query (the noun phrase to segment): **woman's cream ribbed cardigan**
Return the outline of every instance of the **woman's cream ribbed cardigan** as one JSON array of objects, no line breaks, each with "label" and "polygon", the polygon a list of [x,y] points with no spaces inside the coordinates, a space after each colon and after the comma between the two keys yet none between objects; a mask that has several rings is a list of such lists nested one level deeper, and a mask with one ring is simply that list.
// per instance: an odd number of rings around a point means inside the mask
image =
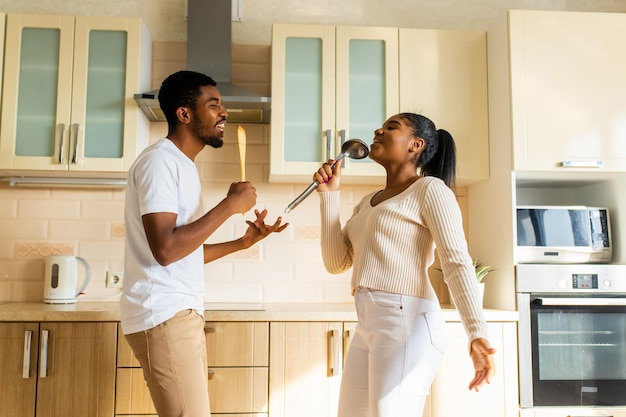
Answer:
[{"label": "woman's cream ribbed cardigan", "polygon": [[434,261],[436,246],[446,282],[449,288],[452,299],[460,314],[469,340],[479,337],[487,337],[487,329],[479,299],[479,290],[462,225],[462,216],[454,194],[439,178],[425,177],[418,180],[401,193],[373,207],[370,202],[375,193],[368,194],[355,208],[343,231],[340,220],[340,192],[320,192],[322,218],[321,237],[322,255],[326,269],[331,273],[340,273],[353,266],[352,283],[353,290],[359,286],[434,300],[438,300],[428,277],[428,269]]}]

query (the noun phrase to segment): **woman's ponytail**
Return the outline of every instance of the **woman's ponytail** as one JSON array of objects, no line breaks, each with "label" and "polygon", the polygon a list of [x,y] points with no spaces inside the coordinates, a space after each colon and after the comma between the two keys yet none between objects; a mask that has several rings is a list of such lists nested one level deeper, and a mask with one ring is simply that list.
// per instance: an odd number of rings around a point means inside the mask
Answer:
[{"label": "woman's ponytail", "polygon": [[450,188],[454,190],[455,186],[456,172],[456,149],[454,141],[451,135],[448,131],[439,128],[436,133],[438,143],[437,150],[431,159],[425,162],[421,169],[422,176],[434,176],[440,178]]}]

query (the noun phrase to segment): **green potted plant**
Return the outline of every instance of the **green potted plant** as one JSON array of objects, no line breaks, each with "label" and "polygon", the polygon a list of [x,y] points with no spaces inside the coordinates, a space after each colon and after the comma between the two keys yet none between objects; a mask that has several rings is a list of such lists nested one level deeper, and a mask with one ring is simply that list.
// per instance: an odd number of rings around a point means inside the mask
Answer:
[{"label": "green potted plant", "polygon": [[485,284],[481,281],[488,275],[488,273],[495,270],[489,265],[483,265],[480,263],[478,258],[474,258],[473,265],[475,269],[476,278],[479,285],[480,291],[481,305],[484,298],[484,288]]},{"label": "green potted plant", "polygon": [[484,266],[480,263],[478,258],[473,259],[473,265],[475,269],[476,276],[478,283],[482,283],[482,280],[486,277],[488,273],[494,271],[494,270],[491,266],[491,265]]}]

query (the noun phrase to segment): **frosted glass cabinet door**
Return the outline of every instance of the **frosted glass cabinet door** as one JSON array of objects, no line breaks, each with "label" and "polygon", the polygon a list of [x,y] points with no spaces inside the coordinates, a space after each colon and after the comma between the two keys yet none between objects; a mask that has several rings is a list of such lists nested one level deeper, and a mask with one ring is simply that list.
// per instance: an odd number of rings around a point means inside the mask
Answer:
[{"label": "frosted glass cabinet door", "polygon": [[[338,154],[344,140],[351,138],[363,139],[368,145],[372,143],[375,129],[381,127],[387,118],[398,113],[399,99],[398,70],[398,28],[348,27],[338,26],[337,30],[336,97],[336,123],[337,137],[333,154]],[[362,177],[384,177],[385,173],[381,166],[367,158],[362,160],[345,160],[343,175],[352,175]]]},{"label": "frosted glass cabinet door", "polygon": [[331,26],[301,25],[280,25],[273,25],[272,64],[271,162],[271,176],[273,180],[281,180],[288,181],[295,178],[309,182],[312,176],[322,162],[332,157],[335,124],[335,28]]},{"label": "frosted glass cabinet door", "polygon": [[135,103],[128,98],[141,89],[137,81],[140,70],[140,46],[143,40],[142,25],[140,19],[84,17],[77,17],[74,50],[74,66],[71,121],[73,132],[72,148],[70,155],[75,156],[70,162],[69,169],[79,171],[127,171],[136,156],[137,112]]},{"label": "frosted glass cabinet door", "polygon": [[15,15],[8,14],[7,18],[2,110],[0,141],[0,167],[7,169],[24,169],[67,170],[67,157],[59,152],[66,153],[69,146],[67,132],[70,116],[71,94],[71,78],[73,55],[73,40],[74,18],[64,16]]}]

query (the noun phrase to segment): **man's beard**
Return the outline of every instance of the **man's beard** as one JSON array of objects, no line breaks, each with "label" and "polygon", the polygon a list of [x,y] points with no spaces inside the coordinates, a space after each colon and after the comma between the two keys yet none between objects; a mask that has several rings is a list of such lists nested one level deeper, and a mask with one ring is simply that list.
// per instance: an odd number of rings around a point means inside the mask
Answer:
[{"label": "man's beard", "polygon": [[205,144],[214,148],[219,148],[223,146],[223,139],[219,137],[213,136],[200,136],[201,139]]},{"label": "man's beard", "polygon": [[193,127],[196,133],[203,143],[214,148],[219,148],[223,146],[223,139],[218,136],[206,136],[203,132],[207,130],[206,125],[202,124],[198,119],[199,118],[194,118]]}]

